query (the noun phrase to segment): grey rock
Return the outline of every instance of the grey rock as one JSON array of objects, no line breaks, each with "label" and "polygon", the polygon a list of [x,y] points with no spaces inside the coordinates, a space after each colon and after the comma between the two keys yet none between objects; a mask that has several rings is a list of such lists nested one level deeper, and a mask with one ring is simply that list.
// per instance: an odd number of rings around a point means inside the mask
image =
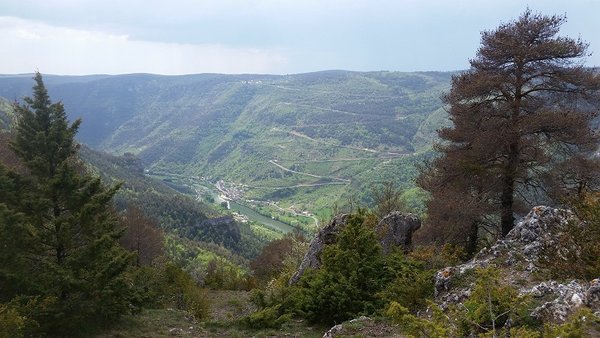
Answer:
[{"label": "grey rock", "polygon": [[[529,295],[540,300],[541,305],[533,309],[529,315],[544,321],[563,322],[573,311],[582,306],[588,306],[594,311],[600,310],[600,279],[596,279],[588,283],[574,280],[568,283],[561,283],[552,280],[540,282],[533,282],[532,273],[539,271],[542,248],[556,244],[555,235],[571,222],[575,224],[582,224],[571,211],[541,206],[533,208],[509,233],[504,239],[499,240],[491,247],[482,249],[472,260],[460,265],[439,270],[435,275],[435,293],[436,301],[443,310],[452,304],[460,304],[469,296],[474,284],[465,285],[464,274],[475,269],[490,266],[495,266],[503,269],[505,278],[504,282],[520,290],[520,294]],[[463,281],[460,287],[452,285],[462,277]]]},{"label": "grey rock", "polygon": [[336,337],[338,333],[340,333],[343,329],[343,325],[341,324],[337,324],[328,330],[323,336],[323,338],[332,338]]},{"label": "grey rock", "polygon": [[435,276],[435,293],[436,297],[452,291],[452,281],[466,272],[486,267],[493,263],[500,263],[507,268],[514,271],[514,277],[524,277],[539,269],[539,260],[542,248],[553,243],[552,233],[572,221],[576,221],[574,214],[568,210],[551,208],[544,206],[536,206],[522,220],[518,222],[505,238],[497,241],[491,248],[483,248],[472,260],[455,267],[450,267],[440,270]]},{"label": "grey rock", "polygon": [[590,285],[586,292],[586,296],[587,304],[585,304],[591,308],[592,308],[600,310],[600,278],[596,278],[590,282]]},{"label": "grey rock", "polygon": [[530,294],[534,297],[539,298],[544,298],[549,296],[553,300],[545,302],[531,311],[531,316],[540,320],[545,321],[562,322],[566,320],[568,316],[576,309],[586,304],[586,288],[574,280],[567,284],[562,284],[555,281],[546,281],[534,286],[529,290],[521,290],[521,294]]},{"label": "grey rock", "polygon": [[[328,330],[323,336],[323,338],[333,338],[343,331],[344,327],[343,328],[343,324],[337,324]],[[364,316],[360,316],[359,318],[356,318],[349,321],[349,323],[355,323],[359,322],[372,321],[372,319],[368,317]]]},{"label": "grey rock", "polygon": [[379,238],[384,252],[386,254],[399,247],[408,252],[412,246],[412,234],[421,227],[421,221],[418,216],[411,214],[403,214],[397,211],[395,211],[382,218],[375,228],[375,231]]}]

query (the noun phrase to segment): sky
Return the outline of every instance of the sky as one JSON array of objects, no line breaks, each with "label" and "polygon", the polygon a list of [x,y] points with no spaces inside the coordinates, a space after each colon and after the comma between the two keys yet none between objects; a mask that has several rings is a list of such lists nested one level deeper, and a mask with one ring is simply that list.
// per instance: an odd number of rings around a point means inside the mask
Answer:
[{"label": "sky", "polygon": [[600,0],[264,0],[0,0],[0,74],[30,73],[38,69],[41,73],[69,75],[98,74],[149,73],[170,75],[202,73],[229,73],[291,74],[336,69],[363,71],[447,71],[467,69],[479,45],[481,31],[495,29],[498,25],[515,19],[528,7],[536,13],[567,15],[560,34],[589,41],[592,54],[585,63],[591,66],[600,66]]}]

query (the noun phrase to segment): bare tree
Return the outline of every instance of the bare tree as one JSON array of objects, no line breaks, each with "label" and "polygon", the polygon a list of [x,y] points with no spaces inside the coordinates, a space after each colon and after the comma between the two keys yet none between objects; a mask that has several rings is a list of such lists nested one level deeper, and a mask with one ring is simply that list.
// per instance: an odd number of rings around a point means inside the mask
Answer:
[{"label": "bare tree", "polygon": [[371,192],[371,196],[373,200],[374,204],[374,211],[378,218],[381,219],[393,211],[405,211],[406,207],[401,199],[402,191],[396,187],[394,183],[389,181],[378,187],[373,188]]},{"label": "bare tree", "polygon": [[123,246],[127,249],[137,253],[137,258],[136,262],[138,266],[151,264],[154,259],[164,254],[164,234],[159,230],[154,222],[143,214],[141,210],[133,206],[129,206],[123,218],[123,223],[125,226],[125,232],[120,241]]}]

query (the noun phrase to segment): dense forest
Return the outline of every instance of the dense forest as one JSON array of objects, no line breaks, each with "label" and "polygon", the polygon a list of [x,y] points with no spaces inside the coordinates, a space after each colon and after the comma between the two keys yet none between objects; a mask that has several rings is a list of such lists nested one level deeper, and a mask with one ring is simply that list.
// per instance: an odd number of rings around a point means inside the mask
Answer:
[{"label": "dense forest", "polygon": [[[566,17],[541,15],[527,9],[519,18],[482,33],[481,45],[466,72],[416,74],[325,72],[288,76],[220,75],[188,76],[163,79],[148,74],[117,77],[48,78],[55,96],[71,92],[70,103],[53,102],[40,72],[35,74],[32,95],[15,102],[0,102],[0,337],[87,336],[155,337],[169,335],[207,337],[271,336],[492,337],[579,337],[600,335],[600,162],[598,155],[597,115],[600,111],[600,73],[584,66],[588,45],[581,40],[558,35]],[[311,199],[322,193],[330,209],[317,228],[296,227],[285,234],[243,219],[228,209],[230,200],[210,204],[211,194],[188,182],[204,181],[200,174],[239,179],[238,184],[309,184],[295,176],[304,174],[327,188],[281,195],[282,200]],[[22,80],[0,78],[2,93],[21,92]],[[355,163],[359,157],[382,165],[361,174],[374,176],[357,184],[354,174],[373,162]],[[328,167],[317,173],[314,161],[353,162],[353,167]],[[218,180],[218,189],[257,198],[258,192],[224,185]],[[65,107],[85,107],[91,114],[70,120]],[[186,90],[206,92],[194,103]],[[118,156],[91,149],[77,140],[98,148],[115,151]],[[201,114],[187,114],[201,103]],[[302,141],[291,147],[289,138]],[[345,191],[341,200],[330,197]]]}]

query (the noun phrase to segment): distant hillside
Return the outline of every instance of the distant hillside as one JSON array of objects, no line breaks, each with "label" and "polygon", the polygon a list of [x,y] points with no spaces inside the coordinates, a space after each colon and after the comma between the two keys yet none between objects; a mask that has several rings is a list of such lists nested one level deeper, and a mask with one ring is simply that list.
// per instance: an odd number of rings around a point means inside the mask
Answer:
[{"label": "distant hillside", "polygon": [[0,98],[0,130],[5,129],[9,129],[14,120],[13,109],[11,102],[1,97]]},{"label": "distant hillside", "polygon": [[137,206],[148,216],[155,220],[161,228],[170,234],[189,239],[206,250],[225,257],[235,262],[241,262],[235,256],[239,255],[247,259],[252,258],[257,254],[263,244],[261,239],[257,237],[247,225],[235,222],[230,218],[217,213],[206,205],[178,192],[161,181],[145,176],[142,162],[131,154],[117,157],[81,146],[80,151],[80,157],[93,172],[101,177],[106,184],[122,183],[122,187],[114,198],[115,207],[119,212],[131,204]]},{"label": "distant hillside", "polygon": [[[336,200],[342,201],[349,196],[363,197],[373,184],[391,179],[404,188],[410,188],[415,174],[414,164],[426,155],[436,130],[447,121],[439,97],[449,86],[451,73],[427,72],[418,73],[326,71],[314,73],[281,76],[263,75],[230,75],[208,74],[180,76],[163,76],[140,74],[113,76],[84,76],[80,77],[46,76],[45,81],[52,97],[63,101],[70,116],[84,118],[78,138],[91,147],[119,154],[131,152],[140,157],[148,169],[157,172],[209,177],[211,183],[221,179],[243,191],[245,199],[280,201],[282,207],[311,211],[323,216],[325,207],[331,207]],[[27,76],[0,76],[0,95],[13,100],[29,93],[33,81]]]}]

